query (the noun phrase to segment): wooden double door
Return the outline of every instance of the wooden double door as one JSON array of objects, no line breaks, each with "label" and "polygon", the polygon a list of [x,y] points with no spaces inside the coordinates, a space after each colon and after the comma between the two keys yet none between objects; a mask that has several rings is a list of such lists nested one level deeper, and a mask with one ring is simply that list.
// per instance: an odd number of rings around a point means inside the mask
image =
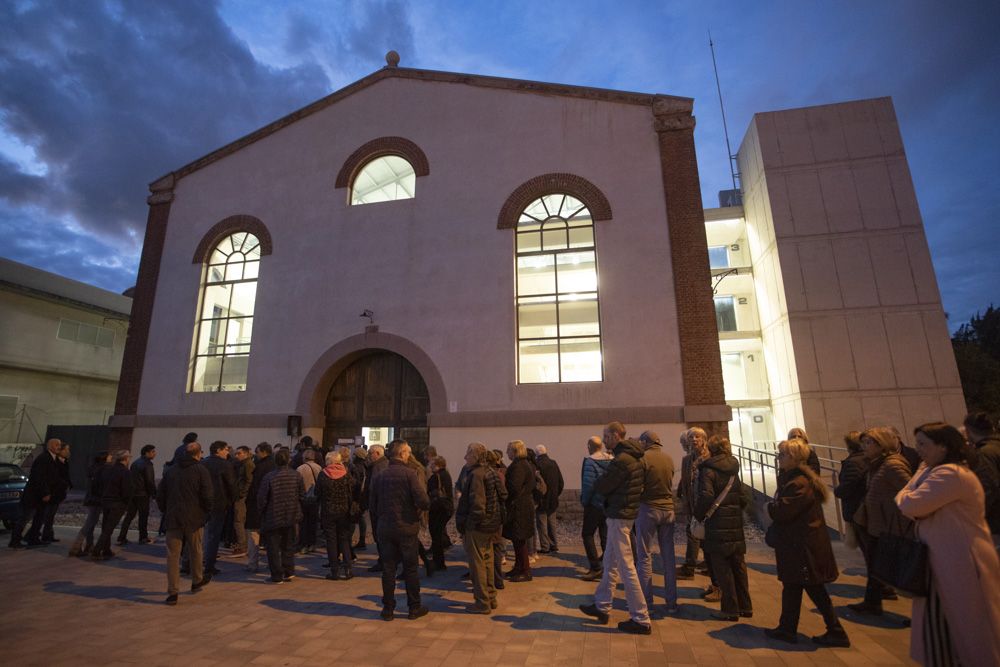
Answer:
[{"label": "wooden double door", "polygon": [[362,428],[389,427],[394,430],[394,437],[407,440],[418,457],[423,459],[429,442],[429,432],[427,426],[427,414],[429,410],[429,396],[425,382],[415,367],[402,356],[385,350],[375,350],[351,363],[333,383],[326,402],[326,427],[324,431],[324,445],[328,447],[337,444],[339,439],[352,438],[362,435]]}]

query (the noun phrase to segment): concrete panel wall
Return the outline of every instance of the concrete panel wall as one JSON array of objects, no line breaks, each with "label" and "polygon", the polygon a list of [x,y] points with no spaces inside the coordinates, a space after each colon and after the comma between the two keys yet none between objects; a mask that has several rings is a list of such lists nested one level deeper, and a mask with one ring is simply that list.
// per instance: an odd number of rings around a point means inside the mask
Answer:
[{"label": "concrete panel wall", "polygon": [[[781,347],[774,339],[786,317],[790,364],[797,378],[797,393],[780,371],[770,372],[776,422],[795,414],[793,406],[801,405],[803,424],[814,440],[829,439],[838,443],[844,431],[888,423],[906,431],[932,419],[960,420],[964,412],[961,389],[922,222],[891,101],[884,98],[756,115],[739,152],[750,236],[758,240],[753,269],[764,293],[780,284],[784,286],[784,308],[761,307],[762,330],[773,332],[764,348],[781,364]],[[781,299],[767,298],[760,300],[781,305]]]}]

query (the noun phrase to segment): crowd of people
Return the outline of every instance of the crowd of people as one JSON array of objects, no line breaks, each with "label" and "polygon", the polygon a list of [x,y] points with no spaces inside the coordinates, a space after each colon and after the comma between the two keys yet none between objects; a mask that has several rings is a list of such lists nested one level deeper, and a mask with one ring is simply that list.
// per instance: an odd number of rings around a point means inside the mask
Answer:
[{"label": "crowd of people", "polygon": [[[190,574],[192,593],[203,589],[219,571],[220,546],[228,543],[231,558],[246,558],[246,570],[257,573],[265,556],[271,583],[282,584],[296,579],[295,556],[325,546],[329,581],[353,578],[357,551],[367,549],[369,530],[378,558],[368,570],[382,574],[382,620],[395,618],[397,578],[404,582],[407,616],[413,620],[429,613],[421,601],[419,565],[422,559],[427,577],[447,568],[445,553],[452,545],[447,526],[453,517],[464,548],[472,591],[468,612],[487,615],[499,607],[499,593],[507,584],[533,581],[532,567],[540,554],[559,552],[557,515],[564,484],[561,470],[542,444],[530,450],[521,440],[509,441],[505,452],[471,442],[454,483],[445,459],[428,447],[419,461],[407,441],[395,439],[387,446],[321,448],[306,436],[293,449],[261,443],[253,450],[213,441],[205,457],[197,435],[189,432],[166,465],[158,486],[152,471],[157,448],[147,444],[132,464],[128,450],[100,454],[91,465],[84,503],[88,515],[68,554],[98,560],[112,557],[111,540],[123,547],[136,516],[140,543],[151,543],[148,522],[152,500],[158,504],[167,552],[167,604],[177,605],[181,574]],[[579,578],[597,583],[592,602],[579,609],[600,624],[609,623],[618,582],[623,583],[629,618],[617,624],[626,633],[651,634],[651,619],[679,613],[677,582],[704,573],[711,582],[701,597],[720,606],[714,618],[734,622],[754,616],[745,556],[744,517],[753,497],[740,478],[741,467],[727,438],[694,427],[681,434],[680,484],[673,486],[678,470],[656,433],[647,431],[632,440],[618,421],[587,442],[581,470],[582,537],[588,562]],[[972,414],[959,429],[941,422],[922,425],[914,431],[916,448],[909,447],[895,428],[877,427],[845,436],[849,456],[841,462],[835,490],[847,528],[847,543],[859,545],[869,569],[881,540],[914,532],[929,550],[931,592],[913,603],[912,655],[930,664],[1000,665],[1000,442],[987,415]],[[826,633],[811,638],[820,646],[851,646],[826,588],[839,574],[823,507],[830,495],[818,457],[803,429],[793,429],[777,448],[777,491],[765,508],[771,520],[765,540],[773,549],[782,593],[779,626],[763,631],[774,640],[795,643],[804,591],[825,620]],[[67,444],[51,439],[33,464],[22,502],[22,518],[12,530],[11,548],[56,542],[51,523],[69,487]],[[847,606],[862,615],[882,615],[882,600],[895,598],[895,591],[869,573],[863,600]],[[658,551],[663,565],[662,607],[655,606],[652,559]],[[675,561],[675,525],[685,517],[686,548],[680,565]],[[504,572],[508,540],[513,550],[513,566]],[[421,542],[421,527],[428,528],[430,547]]]}]

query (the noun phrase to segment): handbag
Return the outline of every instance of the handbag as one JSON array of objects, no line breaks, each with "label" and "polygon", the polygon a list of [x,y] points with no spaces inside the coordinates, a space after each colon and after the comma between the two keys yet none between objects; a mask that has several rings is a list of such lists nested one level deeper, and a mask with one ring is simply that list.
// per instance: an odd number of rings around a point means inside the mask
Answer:
[{"label": "handbag", "polygon": [[878,537],[870,567],[871,576],[892,587],[902,594],[914,597],[928,597],[929,591],[930,564],[927,545],[917,539],[915,524],[909,528],[901,535],[893,532],[893,527],[900,524],[900,514],[897,510],[890,519],[887,531]]},{"label": "handbag", "polygon": [[715,500],[712,505],[706,513],[704,519],[700,520],[692,517],[689,524],[689,531],[694,538],[701,540],[705,538],[706,532],[705,524],[715,512],[718,508],[723,500],[729,492],[737,476],[732,475],[726,485],[722,492]]}]

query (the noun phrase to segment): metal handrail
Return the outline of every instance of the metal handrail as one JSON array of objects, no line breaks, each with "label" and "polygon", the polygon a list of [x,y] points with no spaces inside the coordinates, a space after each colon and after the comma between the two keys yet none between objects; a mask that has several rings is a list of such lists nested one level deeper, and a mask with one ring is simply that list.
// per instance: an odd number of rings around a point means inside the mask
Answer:
[{"label": "metal handrail", "polygon": [[[768,496],[767,477],[764,473],[765,469],[772,470],[776,479],[778,472],[776,457],[776,448],[767,450],[735,443],[731,444],[737,459],[740,461],[741,472],[744,468],[744,462],[749,463],[750,487]],[[844,534],[844,528],[840,500],[832,492],[839,483],[840,461],[820,456],[816,455],[820,463],[820,479],[824,477],[822,473],[826,472],[830,473],[830,482],[826,485],[831,489],[838,532],[843,540]],[[844,451],[845,455],[849,452],[846,448],[824,445],[810,445],[814,448],[819,447],[824,447],[828,450]],[[757,487],[754,471],[756,466],[760,466],[760,488]],[[772,441],[763,441],[770,445]]]}]

